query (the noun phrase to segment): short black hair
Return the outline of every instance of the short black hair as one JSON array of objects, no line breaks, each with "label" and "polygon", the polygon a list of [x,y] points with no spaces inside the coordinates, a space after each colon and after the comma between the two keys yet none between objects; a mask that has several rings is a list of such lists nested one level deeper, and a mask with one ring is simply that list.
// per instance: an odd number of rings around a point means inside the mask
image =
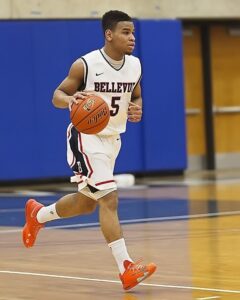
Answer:
[{"label": "short black hair", "polygon": [[114,30],[114,29],[118,22],[124,21],[128,21],[132,22],[132,18],[127,14],[121,11],[115,10],[111,10],[107,12],[102,16],[102,27],[104,34],[107,29]]}]

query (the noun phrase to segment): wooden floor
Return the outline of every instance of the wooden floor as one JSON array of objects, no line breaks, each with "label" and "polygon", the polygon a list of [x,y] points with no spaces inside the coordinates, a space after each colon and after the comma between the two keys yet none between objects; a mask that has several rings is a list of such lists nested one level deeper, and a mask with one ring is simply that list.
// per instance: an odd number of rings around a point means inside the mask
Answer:
[{"label": "wooden floor", "polygon": [[[51,300],[74,300],[91,299],[136,300],[140,299],[149,300],[160,300],[217,299],[240,300],[240,219],[239,215],[240,181],[232,183],[202,184],[194,186],[187,186],[186,190],[189,203],[189,218],[162,218],[155,222],[145,222],[137,224],[128,224],[122,226],[130,255],[135,259],[143,257],[145,262],[153,261],[157,264],[158,268],[155,274],[139,286],[129,292],[124,292],[119,281],[117,267],[98,227],[77,229],[45,229],[40,232],[36,246],[31,249],[24,249],[21,240],[21,229],[4,226],[0,227],[0,300],[11,300],[22,299]],[[146,188],[140,193],[156,199],[158,195],[176,195],[178,187],[174,186],[158,188]],[[119,194],[134,197],[140,190],[123,191]],[[213,211],[217,204],[218,213]]]}]

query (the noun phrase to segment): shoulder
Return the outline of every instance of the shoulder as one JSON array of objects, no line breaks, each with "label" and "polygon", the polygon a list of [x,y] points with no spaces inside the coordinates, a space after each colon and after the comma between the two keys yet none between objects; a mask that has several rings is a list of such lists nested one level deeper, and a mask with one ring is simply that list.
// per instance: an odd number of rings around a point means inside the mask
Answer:
[{"label": "shoulder", "polygon": [[79,59],[78,59],[72,63],[71,67],[70,68],[68,77],[72,78],[76,78],[81,79],[83,78],[84,70],[84,64],[80,57]]},{"label": "shoulder", "polygon": [[92,51],[80,57],[75,61],[73,63],[71,69],[73,68],[74,70],[76,69],[80,70],[84,69],[84,68],[87,64],[90,61],[95,59],[99,57],[100,53],[100,51],[99,50],[95,50],[93,51]]},{"label": "shoulder", "polygon": [[81,58],[78,59],[72,63],[70,70],[72,71],[76,71],[83,70],[84,67],[83,62]]},{"label": "shoulder", "polygon": [[93,51],[92,51],[84,55],[79,59],[81,59],[86,61],[99,58],[101,55],[100,50],[95,50]]},{"label": "shoulder", "polygon": [[141,68],[141,63],[139,58],[135,56],[131,55],[126,55],[125,57],[125,61],[129,64],[136,67]]},{"label": "shoulder", "polygon": [[140,64],[140,59],[138,57],[131,55],[126,55],[125,57],[126,61],[132,62],[138,64]]}]

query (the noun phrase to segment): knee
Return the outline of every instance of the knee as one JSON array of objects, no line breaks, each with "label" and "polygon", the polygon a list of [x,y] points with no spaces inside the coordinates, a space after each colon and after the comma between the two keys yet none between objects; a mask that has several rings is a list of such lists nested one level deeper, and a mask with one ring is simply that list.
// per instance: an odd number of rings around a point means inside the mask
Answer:
[{"label": "knee", "polygon": [[95,211],[97,204],[98,203],[94,200],[92,200],[92,201],[87,203],[86,206],[86,213],[91,213]]},{"label": "knee", "polygon": [[118,198],[117,191],[114,191],[106,195],[100,199],[99,200],[99,204],[100,208],[103,208],[108,209],[114,211],[116,211],[118,206]]},{"label": "knee", "polygon": [[[84,195],[80,193],[76,193],[76,202],[82,210],[82,213],[85,214],[89,214],[95,211],[97,204],[98,203],[94,200],[84,196]],[[84,209],[81,208],[85,207],[84,208]]]}]

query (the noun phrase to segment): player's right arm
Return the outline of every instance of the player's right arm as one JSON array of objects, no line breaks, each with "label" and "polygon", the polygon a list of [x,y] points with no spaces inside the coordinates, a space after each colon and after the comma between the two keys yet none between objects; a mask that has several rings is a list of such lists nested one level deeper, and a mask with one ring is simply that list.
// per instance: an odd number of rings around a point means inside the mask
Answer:
[{"label": "player's right arm", "polygon": [[82,99],[86,96],[86,93],[82,92],[77,92],[79,87],[83,84],[84,78],[84,68],[83,63],[81,59],[77,59],[72,65],[69,71],[68,75],[55,90],[54,93],[52,101],[54,106],[58,108],[66,108],[70,107],[72,103],[77,103]]}]

